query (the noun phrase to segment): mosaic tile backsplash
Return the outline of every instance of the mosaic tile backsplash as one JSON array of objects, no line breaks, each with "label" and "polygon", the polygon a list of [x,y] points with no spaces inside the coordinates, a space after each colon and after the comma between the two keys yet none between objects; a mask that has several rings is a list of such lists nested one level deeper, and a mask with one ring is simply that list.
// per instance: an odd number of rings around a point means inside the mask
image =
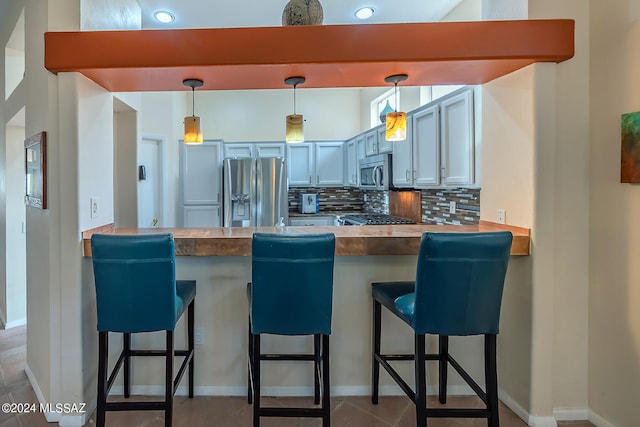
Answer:
[{"label": "mosaic tile backsplash", "polygon": [[295,187],[289,189],[288,197],[289,209],[290,212],[299,212],[300,206],[300,194],[313,193],[318,194],[320,208],[320,212],[358,212],[364,210],[364,192],[358,188],[352,187],[327,187],[323,188],[313,187]]},{"label": "mosaic tile backsplash", "polygon": [[[480,217],[480,189],[455,188],[453,189],[430,189],[421,191],[422,217],[422,222],[430,224],[449,224],[454,225],[469,224],[474,225],[479,223]],[[451,201],[456,202],[456,214],[451,214],[449,210]]]},{"label": "mosaic tile backsplash", "polygon": [[[480,189],[456,188],[449,188],[445,189],[437,189],[421,190],[422,224],[474,225],[479,223],[480,215]],[[299,212],[300,202],[300,194],[311,193],[318,194],[320,205],[320,212],[329,212],[333,213],[340,212],[367,212],[389,214],[389,191],[381,191],[362,190],[353,187],[295,187],[289,189],[289,212]],[[451,214],[449,210],[451,200],[456,203],[456,214]]]}]

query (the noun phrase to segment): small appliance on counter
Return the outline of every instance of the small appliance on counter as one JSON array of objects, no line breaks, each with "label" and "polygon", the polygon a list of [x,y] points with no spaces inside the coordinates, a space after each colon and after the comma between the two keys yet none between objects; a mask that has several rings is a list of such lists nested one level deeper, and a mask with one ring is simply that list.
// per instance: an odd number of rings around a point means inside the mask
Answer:
[{"label": "small appliance on counter", "polygon": [[317,194],[301,194],[300,207],[300,212],[309,214],[314,213],[319,213],[319,200]]}]

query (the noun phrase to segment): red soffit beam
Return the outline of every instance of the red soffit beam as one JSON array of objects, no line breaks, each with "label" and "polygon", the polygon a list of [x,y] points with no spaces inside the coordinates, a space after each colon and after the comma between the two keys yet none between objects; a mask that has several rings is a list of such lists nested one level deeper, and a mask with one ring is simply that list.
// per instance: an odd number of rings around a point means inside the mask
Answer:
[{"label": "red soffit beam", "polygon": [[412,86],[442,84],[481,84],[536,62],[562,62],[574,56],[574,20],[553,20],[478,21],[468,22],[339,25],[169,30],[56,32],[45,33],[45,68],[52,72],[79,72],[111,91],[172,91],[185,90],[181,80],[188,78],[202,79],[205,83],[204,90],[265,89],[285,88],[284,79],[292,75],[306,76],[306,88],[385,86],[384,77],[404,72],[410,76],[405,84]]}]

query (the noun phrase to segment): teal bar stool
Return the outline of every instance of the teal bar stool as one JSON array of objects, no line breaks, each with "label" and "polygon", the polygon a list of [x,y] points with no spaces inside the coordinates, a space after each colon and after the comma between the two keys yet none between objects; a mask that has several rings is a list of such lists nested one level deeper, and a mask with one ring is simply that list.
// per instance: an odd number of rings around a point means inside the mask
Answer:
[{"label": "teal bar stool", "polygon": [[[381,365],[415,404],[417,427],[427,427],[427,417],[486,418],[489,427],[499,427],[496,346],[503,288],[510,254],[512,236],[510,232],[470,233],[427,233],[422,236],[418,258],[416,280],[411,282],[394,282],[372,283],[373,311],[373,347],[372,402],[377,405],[379,390],[379,369]],[[486,408],[478,409],[452,408],[426,408],[426,381],[425,364],[427,360],[439,361],[439,402],[446,404],[447,369],[450,364],[485,403]],[[485,391],[478,385],[448,351],[448,336],[484,335]],[[414,330],[414,354],[381,354],[381,309],[382,305],[407,324]],[[415,392],[388,362],[414,360]],[[435,354],[425,354],[425,334],[439,335],[439,352]]]},{"label": "teal bar stool", "polygon": [[[188,367],[188,386],[190,399],[194,394],[194,300],[196,292],[196,282],[192,280],[175,280],[174,240],[171,234],[129,235],[108,235],[94,234],[91,239],[91,246],[96,293],[97,315],[97,327],[99,335],[98,390],[96,423],[98,427],[105,427],[106,411],[165,410],[165,427],[172,426],[173,396],[183,375]],[[107,402],[108,394],[121,367],[124,366],[124,394],[126,398],[130,397],[131,356],[165,356],[165,401],[135,402]],[[140,350],[131,348],[131,333],[166,331],[166,350]],[[177,321],[188,307],[188,350],[174,350],[174,331]],[[123,333],[123,348],[112,371],[108,372],[108,332]],[[185,357],[174,380],[174,355]]]},{"label": "teal bar stool", "polygon": [[[252,282],[248,284],[249,310],[249,374],[248,401],[253,404],[253,426],[260,427],[260,417],[321,417],[323,427],[330,427],[329,336],[331,332],[335,237],[332,233],[296,235],[255,233],[252,240]],[[320,408],[304,408],[260,407],[260,362],[275,361],[312,361],[314,365],[314,404],[320,404]],[[314,354],[262,354],[260,346],[261,334],[290,335],[313,335]]]}]

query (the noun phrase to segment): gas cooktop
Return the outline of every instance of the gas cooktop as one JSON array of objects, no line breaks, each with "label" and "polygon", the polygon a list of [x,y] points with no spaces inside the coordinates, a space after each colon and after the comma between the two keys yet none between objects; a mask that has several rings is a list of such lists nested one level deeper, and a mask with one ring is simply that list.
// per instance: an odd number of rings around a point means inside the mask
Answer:
[{"label": "gas cooktop", "polygon": [[396,216],[383,214],[370,214],[360,214],[346,215],[341,218],[342,225],[353,225],[357,226],[362,225],[385,225],[408,224],[416,224],[416,222],[412,220]]}]

